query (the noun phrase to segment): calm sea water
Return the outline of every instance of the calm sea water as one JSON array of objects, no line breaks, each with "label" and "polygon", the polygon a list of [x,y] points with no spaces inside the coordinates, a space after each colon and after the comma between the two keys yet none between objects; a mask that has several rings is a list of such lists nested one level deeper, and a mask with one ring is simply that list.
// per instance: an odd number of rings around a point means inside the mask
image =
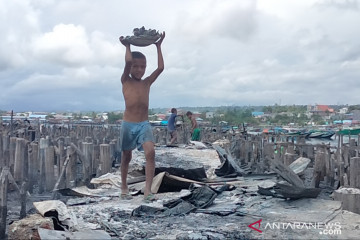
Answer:
[{"label": "calm sea water", "polygon": [[[310,138],[306,139],[306,143],[311,144],[322,144],[322,143],[326,144],[330,144],[330,146],[338,146],[338,141],[339,141],[338,137],[334,136],[333,137],[329,139],[317,138]],[[343,139],[343,143],[348,143],[349,141],[349,136],[344,136]],[[358,141],[358,136],[356,135],[351,135],[350,138],[355,140]]]}]

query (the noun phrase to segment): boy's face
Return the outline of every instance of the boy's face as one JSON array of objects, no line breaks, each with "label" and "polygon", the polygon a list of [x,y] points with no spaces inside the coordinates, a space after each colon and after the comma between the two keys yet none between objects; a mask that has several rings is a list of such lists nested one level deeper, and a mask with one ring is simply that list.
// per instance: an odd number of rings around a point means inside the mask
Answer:
[{"label": "boy's face", "polygon": [[142,80],[140,79],[144,76],[146,68],[146,59],[140,58],[133,58],[132,63],[131,69],[130,73],[133,79],[134,78],[136,80]]}]

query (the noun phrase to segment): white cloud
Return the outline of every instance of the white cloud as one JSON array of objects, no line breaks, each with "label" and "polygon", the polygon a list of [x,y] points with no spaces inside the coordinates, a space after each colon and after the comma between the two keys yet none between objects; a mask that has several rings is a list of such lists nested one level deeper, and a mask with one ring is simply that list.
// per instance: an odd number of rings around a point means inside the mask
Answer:
[{"label": "white cloud", "polygon": [[84,27],[80,26],[75,26],[72,24],[67,25],[59,24],[54,27],[52,31],[44,34],[38,38],[34,40],[33,46],[33,50],[35,57],[39,57],[43,60],[49,60],[55,63],[61,63],[67,65],[77,65],[85,63],[89,61],[93,56],[93,54],[88,43],[88,38],[86,33]]},{"label": "white cloud", "polygon": [[[357,24],[360,20],[358,3],[354,1],[329,0],[263,0],[251,1],[221,0],[195,1],[191,0],[175,1],[162,0],[148,1],[135,0],[128,4],[120,1],[110,0],[106,1],[66,0],[59,1],[29,0],[0,1],[0,78],[2,89],[0,96],[0,109],[51,109],[118,109],[124,107],[120,79],[123,69],[125,48],[118,41],[119,35],[130,35],[133,28],[143,26],[167,32],[163,45],[165,69],[152,87],[150,98],[150,108],[157,107],[188,106],[273,104],[281,99],[282,104],[301,104],[316,103],[331,104],[339,102],[353,104],[358,103],[357,94],[359,88],[360,35]],[[157,66],[156,46],[143,48],[132,47],[133,50],[140,50],[147,56],[148,64],[146,74],[150,74]],[[338,91],[344,86],[348,86],[348,92]],[[48,98],[52,99],[50,106]]]}]

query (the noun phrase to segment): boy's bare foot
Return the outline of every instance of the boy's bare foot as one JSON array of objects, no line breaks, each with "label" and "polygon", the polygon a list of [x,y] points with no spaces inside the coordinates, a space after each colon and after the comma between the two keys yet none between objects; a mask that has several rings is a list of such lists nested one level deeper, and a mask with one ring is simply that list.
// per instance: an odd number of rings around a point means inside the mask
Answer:
[{"label": "boy's bare foot", "polygon": [[134,197],[129,193],[121,193],[120,195],[120,199],[125,200],[130,200]]},{"label": "boy's bare foot", "polygon": [[121,190],[120,198],[123,200],[129,200],[133,198],[131,194],[129,193],[129,189],[127,188]]},{"label": "boy's bare foot", "polygon": [[144,202],[149,203],[153,202],[158,200],[158,198],[153,194],[151,193],[146,196],[144,194]]}]

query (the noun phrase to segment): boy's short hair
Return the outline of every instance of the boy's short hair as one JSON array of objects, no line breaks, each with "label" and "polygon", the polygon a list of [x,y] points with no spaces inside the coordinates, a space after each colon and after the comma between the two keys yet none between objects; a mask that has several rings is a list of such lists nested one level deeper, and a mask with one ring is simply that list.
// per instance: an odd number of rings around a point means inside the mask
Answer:
[{"label": "boy's short hair", "polygon": [[189,110],[186,114],[186,116],[192,115],[192,112],[190,111]]},{"label": "boy's short hair", "polygon": [[146,59],[145,55],[142,53],[137,51],[133,51],[132,54],[132,58],[142,59]]},{"label": "boy's short hair", "polygon": [[176,108],[172,108],[171,111],[171,113],[175,113],[177,111]]}]

